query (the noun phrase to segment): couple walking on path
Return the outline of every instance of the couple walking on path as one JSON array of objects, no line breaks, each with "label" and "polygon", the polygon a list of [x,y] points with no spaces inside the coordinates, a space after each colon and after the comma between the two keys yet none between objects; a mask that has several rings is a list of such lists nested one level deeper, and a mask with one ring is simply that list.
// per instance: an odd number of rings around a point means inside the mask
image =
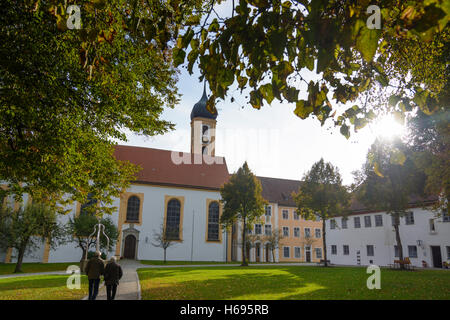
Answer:
[{"label": "couple walking on path", "polygon": [[85,268],[85,273],[87,274],[89,282],[89,293],[88,300],[95,300],[98,294],[100,282],[100,276],[103,275],[106,287],[107,295],[107,300],[114,300],[119,282],[123,274],[122,269],[120,265],[116,263],[116,258],[114,257],[111,258],[105,267],[104,261],[101,258],[101,252],[96,252],[93,258],[89,260]]}]

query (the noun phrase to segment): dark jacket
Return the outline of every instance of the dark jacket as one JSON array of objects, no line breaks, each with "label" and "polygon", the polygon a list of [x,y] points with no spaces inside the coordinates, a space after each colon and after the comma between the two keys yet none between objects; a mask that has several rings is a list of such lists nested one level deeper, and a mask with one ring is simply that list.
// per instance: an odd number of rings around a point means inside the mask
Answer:
[{"label": "dark jacket", "polygon": [[121,278],[123,274],[122,269],[120,265],[114,262],[110,262],[106,265],[105,269],[104,274],[105,285],[118,285]]},{"label": "dark jacket", "polygon": [[98,257],[92,257],[88,262],[85,268],[85,272],[87,275],[89,280],[94,279],[99,279],[102,274],[103,276],[104,272],[104,262]]}]

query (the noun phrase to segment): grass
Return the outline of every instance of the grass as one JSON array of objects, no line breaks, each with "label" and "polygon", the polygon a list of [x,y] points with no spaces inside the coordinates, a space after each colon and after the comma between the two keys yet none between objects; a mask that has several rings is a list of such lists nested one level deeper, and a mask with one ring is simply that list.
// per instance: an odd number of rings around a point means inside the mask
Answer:
[{"label": "grass", "polygon": [[[194,265],[215,264],[227,264],[227,262],[222,262],[224,261],[219,262],[215,261],[166,261],[164,264],[164,260],[140,260],[139,262],[143,264],[152,265]],[[234,264],[239,264],[235,262],[234,262]]]},{"label": "grass", "polygon": [[[22,268],[23,273],[33,273],[44,272],[61,271],[65,271],[69,265],[75,265],[79,266],[79,262],[72,262],[70,263],[23,263]],[[13,274],[16,264],[12,263],[4,264],[6,263],[0,263],[0,275]]]},{"label": "grass", "polygon": [[66,285],[68,275],[43,275],[39,276],[29,276],[10,278],[6,278],[0,279],[0,300],[66,300],[81,299],[88,294],[88,281],[85,275],[81,275],[81,284],[80,289],[68,289]]},{"label": "grass", "polygon": [[216,267],[168,268],[160,269],[150,268],[138,270],[140,281],[142,298],[147,300],[180,299],[207,300],[211,299],[228,300],[233,299],[268,300],[281,299],[285,300],[294,299],[400,299],[450,299],[450,272],[437,270],[401,271],[385,269],[381,269],[381,290],[369,290],[366,285],[367,279],[370,275],[366,273],[366,268],[338,267],[325,268],[321,267],[293,266],[253,266],[248,268],[236,267]]},{"label": "grass", "polygon": [[[166,261],[166,263],[165,264],[163,260],[140,260],[139,262],[143,264],[150,265],[202,265],[209,264],[207,265],[214,264],[234,264],[238,265],[242,263],[240,262],[235,262],[237,261],[232,262],[216,261]],[[253,265],[260,264],[276,264],[276,262],[249,262],[249,264]],[[279,262],[282,263],[304,263],[302,262],[298,262],[292,261],[294,262]]]}]

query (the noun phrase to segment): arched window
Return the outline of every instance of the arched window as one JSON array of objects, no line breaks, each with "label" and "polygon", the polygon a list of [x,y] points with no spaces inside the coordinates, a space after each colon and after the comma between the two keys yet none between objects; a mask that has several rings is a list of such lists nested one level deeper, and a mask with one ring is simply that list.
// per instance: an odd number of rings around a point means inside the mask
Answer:
[{"label": "arched window", "polygon": [[128,200],[127,206],[127,210],[126,221],[131,222],[138,222],[139,220],[140,200],[137,196],[131,196]]},{"label": "arched window", "polygon": [[218,202],[212,202],[209,204],[208,213],[208,241],[218,241],[219,239],[219,206]]},{"label": "arched window", "polygon": [[180,231],[180,211],[181,205],[179,200],[175,199],[171,199],[167,204],[166,227],[165,233],[166,239],[175,240],[179,240],[180,238],[179,229]]},{"label": "arched window", "polygon": [[95,206],[97,202],[97,200],[93,198],[93,197],[92,193],[88,193],[87,200],[87,202],[81,205],[80,210],[80,215],[84,215],[91,214],[91,215],[95,214],[95,210],[94,208],[90,208],[91,206]]}]

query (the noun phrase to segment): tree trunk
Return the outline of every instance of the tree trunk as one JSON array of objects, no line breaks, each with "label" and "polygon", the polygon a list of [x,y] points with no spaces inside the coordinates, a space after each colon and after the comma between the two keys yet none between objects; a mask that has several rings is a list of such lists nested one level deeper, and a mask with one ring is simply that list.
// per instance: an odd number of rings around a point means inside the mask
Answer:
[{"label": "tree trunk", "polygon": [[[402,261],[403,261],[403,252],[401,240],[399,230],[399,216],[396,214],[394,217],[395,221],[394,223],[394,227],[396,238],[397,245],[399,254],[399,260]],[[403,263],[400,263],[400,269],[404,271],[405,267]]]},{"label": "tree trunk", "polygon": [[166,264],[166,248],[164,248],[164,264]]},{"label": "tree trunk", "polygon": [[82,261],[86,259],[86,249],[83,248],[85,247],[81,247],[82,249],[82,256],[80,261]]},{"label": "tree trunk", "polygon": [[272,251],[272,255],[273,261],[271,262],[275,262],[275,253],[274,249],[270,250]]},{"label": "tree trunk", "polygon": [[246,240],[246,220],[244,216],[243,225],[243,235],[242,252],[242,256],[243,260],[241,266],[248,266],[248,264],[246,260],[246,249],[247,245]]},{"label": "tree trunk", "polygon": [[25,247],[27,247],[23,244],[21,244],[19,249],[18,252],[17,262],[15,268],[14,273],[18,273],[22,272],[22,264],[25,251]]},{"label": "tree trunk", "polygon": [[322,219],[323,223],[322,229],[323,243],[323,248],[324,256],[323,254],[324,260],[324,266],[326,267],[328,266],[327,257],[326,237],[326,220],[324,219]]}]

